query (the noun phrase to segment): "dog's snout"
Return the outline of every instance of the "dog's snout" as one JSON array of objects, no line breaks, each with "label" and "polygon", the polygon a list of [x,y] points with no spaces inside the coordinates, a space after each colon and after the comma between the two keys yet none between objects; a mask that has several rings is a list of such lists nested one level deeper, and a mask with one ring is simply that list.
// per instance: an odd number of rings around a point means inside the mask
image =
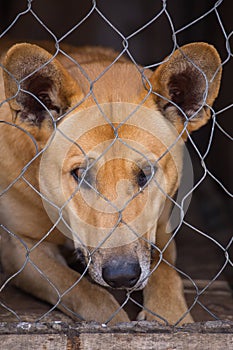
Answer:
[{"label": "dog's snout", "polygon": [[141,270],[140,266],[138,262],[131,262],[121,259],[112,259],[114,260],[110,261],[106,264],[105,265],[102,270],[102,276],[104,280],[110,287],[115,288],[132,288],[137,282],[138,281],[141,274]]}]

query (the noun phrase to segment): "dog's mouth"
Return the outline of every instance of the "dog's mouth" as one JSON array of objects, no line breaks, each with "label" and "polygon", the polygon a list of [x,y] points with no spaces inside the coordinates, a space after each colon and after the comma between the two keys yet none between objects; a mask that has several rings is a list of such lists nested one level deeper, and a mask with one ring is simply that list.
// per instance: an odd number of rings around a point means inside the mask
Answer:
[{"label": "dog's mouth", "polygon": [[82,250],[80,249],[75,249],[75,251],[72,251],[68,258],[66,257],[67,262],[69,266],[69,267],[78,272],[82,275],[82,274],[86,275],[88,272],[87,262],[86,261],[85,256]]},{"label": "dog's mouth", "polygon": [[141,263],[136,259],[121,259],[113,258],[109,259],[102,265],[98,258],[94,259],[90,258],[90,260],[86,257],[82,249],[78,248],[73,255],[73,257],[69,263],[70,267],[75,270],[89,278],[93,282],[108,288],[116,290],[123,290],[132,291],[140,290],[144,288],[146,284],[148,279],[149,273],[150,262],[146,263]]}]

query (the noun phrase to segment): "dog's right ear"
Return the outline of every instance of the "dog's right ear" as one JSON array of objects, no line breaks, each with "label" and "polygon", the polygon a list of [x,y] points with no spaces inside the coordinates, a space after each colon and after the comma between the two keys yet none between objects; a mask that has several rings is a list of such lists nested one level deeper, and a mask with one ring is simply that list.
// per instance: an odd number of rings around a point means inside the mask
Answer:
[{"label": "dog's right ear", "polygon": [[5,95],[9,102],[13,115],[13,120],[19,120],[20,123],[26,123],[26,125],[36,126],[40,127],[44,120],[51,120],[51,115],[55,118],[61,115],[76,101],[78,95],[81,99],[82,93],[78,85],[56,58],[53,58],[47,51],[36,45],[23,43],[12,46],[6,55],[3,65],[5,67],[4,74]]},{"label": "dog's right ear", "polygon": [[207,122],[211,115],[211,107],[219,91],[221,76],[221,61],[218,53],[214,47],[206,43],[191,43],[178,49],[158,67],[152,75],[150,79],[153,89],[155,93],[154,98],[157,105],[165,117],[173,123],[180,133],[183,129],[183,123],[188,121],[187,130],[191,132],[199,128]]}]

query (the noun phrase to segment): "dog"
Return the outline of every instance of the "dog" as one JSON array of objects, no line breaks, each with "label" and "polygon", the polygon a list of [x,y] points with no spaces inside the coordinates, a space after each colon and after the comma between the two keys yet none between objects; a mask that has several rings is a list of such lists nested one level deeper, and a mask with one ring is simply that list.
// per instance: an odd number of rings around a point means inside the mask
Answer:
[{"label": "dog", "polygon": [[[159,65],[154,71],[140,67],[110,49],[97,47],[74,48],[70,46],[52,54],[52,46],[19,43],[14,45],[2,55],[1,102],[0,117],[1,121],[1,203],[0,208],[2,225],[1,234],[1,263],[8,276],[14,276],[11,281],[21,289],[53,305],[76,320],[78,315],[82,320],[113,323],[129,321],[129,317],[107,288],[122,289],[129,293],[134,290],[143,290],[143,308],[136,319],[164,321],[172,324],[193,322],[184,297],[181,278],[174,267],[176,258],[176,249],[172,234],[167,230],[174,197],[178,190],[181,178],[184,143],[192,132],[206,124],[211,115],[211,107],[219,91],[221,76],[221,63],[219,55],[214,47],[206,43],[190,43],[176,50]],[[60,249],[66,247],[67,242],[71,242],[85,264],[86,277],[69,266]]]}]

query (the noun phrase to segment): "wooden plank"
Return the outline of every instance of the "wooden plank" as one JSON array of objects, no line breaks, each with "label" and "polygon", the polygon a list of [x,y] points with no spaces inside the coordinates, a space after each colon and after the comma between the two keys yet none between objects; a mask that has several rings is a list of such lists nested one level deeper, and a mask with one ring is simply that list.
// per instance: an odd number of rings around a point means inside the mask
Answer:
[{"label": "wooden plank", "polygon": [[[228,294],[232,292],[230,287],[228,283],[224,280],[218,280],[214,281],[209,285],[210,281],[208,280],[194,280],[194,282],[197,286],[199,290],[200,290],[204,289],[208,284],[209,286],[207,290],[206,292],[211,293],[217,293],[215,292],[221,293]],[[184,288],[187,294],[188,293],[192,293],[194,289],[194,285],[193,284],[190,280],[186,279],[184,279],[183,282]]]},{"label": "wooden plank", "polygon": [[[11,335],[0,335],[0,346],[1,350],[58,350],[69,350],[67,343],[67,336],[64,334],[54,334],[50,335],[42,334],[44,335],[35,334]],[[72,348],[69,349],[73,350]]]},{"label": "wooden plank", "polygon": [[150,322],[145,321],[141,322],[124,323],[111,327],[103,327],[97,323],[89,322],[68,324],[62,323],[14,323],[12,324],[0,323],[0,350],[51,350],[104,350],[108,349],[119,350],[123,349],[126,350],[136,349],[147,350],[177,350],[181,349],[190,350],[228,350],[233,349],[233,323],[216,321],[192,324],[177,328],[167,326],[165,327],[156,322]]},{"label": "wooden plank", "polygon": [[199,349],[210,350],[226,350],[233,349],[233,334],[202,334],[198,333],[194,334],[184,333],[177,333],[171,334],[161,333],[157,334],[153,333],[146,334],[118,333],[83,333],[79,335],[69,338],[64,334],[45,334],[41,335],[37,334],[5,335],[0,335],[1,350],[71,350],[128,350],[136,349],[145,350],[195,350]]},{"label": "wooden plank", "polygon": [[81,334],[79,340],[79,349],[82,350],[123,350],[121,349],[128,350],[136,349],[145,350],[203,350],[228,350],[233,349],[233,334],[198,334],[178,333],[176,334]]},{"label": "wooden plank", "polygon": [[[195,280],[196,286],[198,287],[199,293],[203,290],[208,286],[204,293],[200,294],[198,300],[204,306],[208,309],[206,310],[200,305],[197,303],[193,308],[191,312],[193,317],[196,322],[204,322],[209,320],[213,320],[210,314],[207,310],[213,313],[216,317],[222,320],[229,320],[233,321],[233,302],[232,291],[227,282],[226,281],[218,280],[214,282],[209,285],[210,281],[204,280]],[[196,296],[196,292],[193,284],[188,280],[184,281],[185,294],[187,302],[189,306],[192,304]]]}]

